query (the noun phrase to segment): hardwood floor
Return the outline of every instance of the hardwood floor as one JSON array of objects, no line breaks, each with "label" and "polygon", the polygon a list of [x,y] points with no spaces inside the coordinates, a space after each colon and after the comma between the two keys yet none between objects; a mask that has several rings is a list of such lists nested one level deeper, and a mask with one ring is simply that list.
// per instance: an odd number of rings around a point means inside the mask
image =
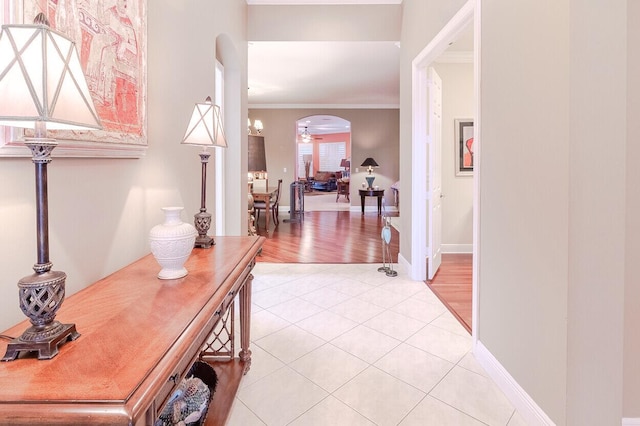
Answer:
[{"label": "hardwood floor", "polygon": [[[271,225],[268,234],[265,229],[264,215],[260,216],[257,228],[258,234],[267,237],[262,253],[257,260],[261,262],[282,263],[382,263],[382,247],[381,232],[384,225],[383,219],[374,212],[362,214],[358,212],[340,211],[315,211],[304,213],[304,219],[299,223],[290,223],[283,221],[284,215],[281,214],[279,226]],[[391,260],[396,263],[399,250],[399,233],[391,226],[392,235],[391,242]]]},{"label": "hardwood floor", "polygon": [[[384,224],[383,219],[374,212],[362,214],[358,212],[340,211],[313,211],[304,213],[304,219],[299,223],[289,223],[284,221],[285,215],[281,215],[279,226],[271,224],[268,234],[265,230],[264,215],[261,215],[257,228],[259,234],[267,237],[261,256],[256,257],[258,262],[285,263],[382,263],[382,252],[381,231]],[[471,333],[472,321],[472,254],[443,254],[441,266],[434,279],[427,284],[467,330]],[[391,244],[392,262],[397,263],[399,248],[399,233],[391,226],[392,234]]]},{"label": "hardwood floor", "polygon": [[427,284],[431,289],[452,313],[471,334],[472,326],[472,254],[443,254],[442,259],[442,263],[437,273],[431,281],[427,281]]}]

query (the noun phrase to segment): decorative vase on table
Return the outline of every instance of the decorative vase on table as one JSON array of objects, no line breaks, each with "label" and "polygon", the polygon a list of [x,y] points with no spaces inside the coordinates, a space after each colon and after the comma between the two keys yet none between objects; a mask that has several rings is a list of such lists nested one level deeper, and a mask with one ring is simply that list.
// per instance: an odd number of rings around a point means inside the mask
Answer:
[{"label": "decorative vase on table", "polygon": [[158,279],[175,279],[185,277],[188,272],[184,266],[193,248],[197,232],[194,226],[188,223],[182,222],[180,217],[183,207],[162,207],[165,214],[165,222],[155,226],[151,229],[149,238],[150,242],[151,251],[157,261],[162,268],[158,274]]}]

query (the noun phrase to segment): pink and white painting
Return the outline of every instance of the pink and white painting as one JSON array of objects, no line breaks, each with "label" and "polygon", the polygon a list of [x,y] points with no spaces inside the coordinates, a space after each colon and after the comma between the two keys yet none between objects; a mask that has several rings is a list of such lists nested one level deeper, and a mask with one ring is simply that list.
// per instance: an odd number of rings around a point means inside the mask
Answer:
[{"label": "pink and white painting", "polygon": [[65,34],[75,41],[91,94],[102,124],[103,130],[77,132],[59,131],[54,135],[57,139],[82,140],[111,143],[147,145],[146,132],[146,0],[24,0],[23,15],[25,23],[32,22],[34,17],[40,12],[45,13],[52,28]]}]

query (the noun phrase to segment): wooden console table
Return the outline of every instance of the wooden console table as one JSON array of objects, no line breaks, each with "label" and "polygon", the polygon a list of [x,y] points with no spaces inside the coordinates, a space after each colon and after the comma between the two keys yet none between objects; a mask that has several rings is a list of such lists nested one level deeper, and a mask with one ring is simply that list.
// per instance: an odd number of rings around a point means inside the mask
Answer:
[{"label": "wooden console table", "polygon": [[362,214],[366,213],[365,212],[365,197],[368,196],[373,197],[377,197],[377,205],[378,215],[381,215],[382,198],[384,197],[384,189],[374,189],[368,188],[370,189],[359,189],[359,194],[361,198],[361,204]]},{"label": "wooden console table", "polygon": [[[240,302],[241,348],[238,359],[232,351],[226,361],[212,362],[219,378],[207,419],[206,425],[224,424],[242,376],[250,366],[251,356],[249,344],[252,269],[265,237],[217,237],[215,246],[210,249],[194,249],[185,266],[189,272],[185,278],[173,280],[160,280],[156,278],[159,267],[154,258],[148,255],[71,296],[65,301],[56,318],[63,323],[75,323],[80,336],[77,340],[61,344],[58,356],[50,360],[37,360],[34,354],[22,356],[13,361],[0,363],[0,423],[14,425],[61,424],[122,425],[153,425],[171,395],[196,359],[202,356],[203,348],[210,349],[209,343],[215,327],[224,321],[238,294]],[[25,321],[1,333],[10,336],[20,335],[30,324]],[[7,340],[0,340],[0,352],[6,352]]]}]

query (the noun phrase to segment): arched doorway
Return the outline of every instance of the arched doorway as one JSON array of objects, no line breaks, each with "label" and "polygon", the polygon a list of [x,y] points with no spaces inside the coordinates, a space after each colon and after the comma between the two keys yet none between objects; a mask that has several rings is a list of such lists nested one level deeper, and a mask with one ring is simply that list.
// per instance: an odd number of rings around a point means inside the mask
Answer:
[{"label": "arched doorway", "polygon": [[[312,115],[296,120],[296,179],[307,181],[305,192],[305,210],[350,210],[350,196],[340,197],[338,193],[338,180],[349,178],[350,172],[351,150],[351,122],[335,115]],[[307,202],[307,195],[314,198]]]}]

